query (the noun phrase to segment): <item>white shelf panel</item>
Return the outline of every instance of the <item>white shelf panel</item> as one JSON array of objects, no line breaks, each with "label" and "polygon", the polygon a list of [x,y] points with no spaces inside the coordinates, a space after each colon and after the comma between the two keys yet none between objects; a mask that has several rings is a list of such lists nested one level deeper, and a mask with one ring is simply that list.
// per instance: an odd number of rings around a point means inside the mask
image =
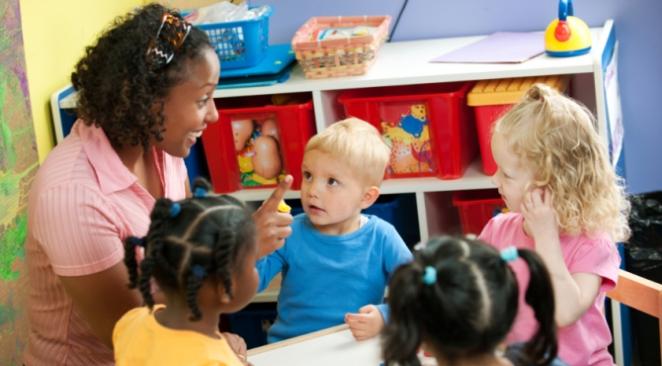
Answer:
[{"label": "white shelf panel", "polygon": [[[463,177],[459,179],[449,180],[441,180],[437,178],[431,177],[392,179],[385,180],[382,184],[381,189],[381,194],[394,194],[424,192],[449,191],[496,188],[491,180],[490,176],[486,176],[482,171],[480,162],[478,159],[468,167]],[[246,189],[230,193],[228,194],[244,201],[262,201],[269,197],[274,188],[261,188],[259,189]],[[300,191],[292,191],[287,191],[285,199],[296,199],[300,198]]]},{"label": "white shelf panel", "polygon": [[[315,90],[335,90],[374,87],[474,80],[513,77],[522,77],[564,74],[587,73],[593,72],[593,56],[589,54],[581,56],[564,58],[553,58],[543,54],[526,62],[514,64],[505,64],[429,63],[435,57],[479,40],[486,36],[466,37],[386,43],[378,52],[377,60],[366,75],[312,80],[305,78],[299,65],[295,65],[289,80],[284,83],[265,87],[217,90],[213,96],[218,98],[239,96],[302,92],[309,92]],[[594,44],[599,39],[602,28],[592,29]]]}]

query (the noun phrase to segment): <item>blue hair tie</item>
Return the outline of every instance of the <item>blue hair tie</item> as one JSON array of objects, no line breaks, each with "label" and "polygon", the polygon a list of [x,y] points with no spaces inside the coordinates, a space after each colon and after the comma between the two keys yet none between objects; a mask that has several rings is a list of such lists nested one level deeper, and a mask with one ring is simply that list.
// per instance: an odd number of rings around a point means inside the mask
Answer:
[{"label": "blue hair tie", "polygon": [[500,255],[503,260],[508,263],[513,261],[517,259],[518,257],[518,249],[514,246],[510,246],[506,248],[502,250],[501,249]]},{"label": "blue hair tie", "polygon": [[146,246],[146,241],[144,237],[140,238],[141,237],[130,236],[127,240],[131,245],[145,248]]},{"label": "blue hair tie", "polygon": [[424,284],[429,286],[435,284],[437,279],[437,269],[431,266],[426,266],[422,278],[422,280]]},{"label": "blue hair tie", "polygon": [[200,280],[201,280],[205,277],[206,273],[206,271],[204,267],[202,265],[196,264],[191,267],[191,271],[194,276],[195,277]]},{"label": "blue hair tie", "polygon": [[178,215],[181,211],[181,206],[179,203],[175,202],[170,206],[169,213],[171,218],[177,217]]},{"label": "blue hair tie", "polygon": [[206,188],[202,187],[196,187],[194,191],[193,196],[196,198],[201,198],[206,197],[208,192]]}]

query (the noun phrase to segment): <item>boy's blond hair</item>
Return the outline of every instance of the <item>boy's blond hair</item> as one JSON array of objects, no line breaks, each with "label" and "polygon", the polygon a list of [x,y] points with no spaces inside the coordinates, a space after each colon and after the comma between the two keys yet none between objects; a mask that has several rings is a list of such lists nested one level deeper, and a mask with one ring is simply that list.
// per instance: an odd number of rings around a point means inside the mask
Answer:
[{"label": "boy's blond hair", "polygon": [[329,154],[349,166],[361,182],[369,186],[379,186],[383,179],[386,167],[390,157],[390,150],[375,127],[367,122],[356,118],[349,118],[333,124],[310,139],[305,148],[305,153],[315,150]]},{"label": "boy's blond hair", "polygon": [[493,134],[499,134],[508,145],[509,149],[522,160],[525,165],[534,171],[534,187],[547,187],[553,195],[553,205],[557,214],[561,231],[570,234],[607,232],[615,242],[628,239],[630,232],[627,221],[630,206],[625,196],[622,180],[616,175],[609,161],[607,151],[596,130],[593,116],[586,107],[543,84],[535,84],[526,94],[520,102],[495,123]]}]

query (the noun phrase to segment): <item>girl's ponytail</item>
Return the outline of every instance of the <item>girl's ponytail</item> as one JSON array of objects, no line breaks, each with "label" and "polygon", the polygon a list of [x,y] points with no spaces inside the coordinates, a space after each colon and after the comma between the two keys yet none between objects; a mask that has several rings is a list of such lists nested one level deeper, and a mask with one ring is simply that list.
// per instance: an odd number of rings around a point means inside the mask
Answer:
[{"label": "girl's ponytail", "polygon": [[423,283],[423,274],[416,263],[409,263],[397,268],[390,281],[388,303],[391,315],[383,330],[382,341],[383,356],[386,365],[396,364],[400,366],[419,366],[420,363],[416,355],[421,344],[422,326],[422,310],[420,306],[423,286],[428,286]]},{"label": "girl's ponytail", "polygon": [[531,340],[527,342],[524,348],[524,353],[528,360],[527,364],[538,365],[549,365],[555,358],[557,354],[557,340],[555,318],[555,302],[552,282],[548,271],[543,261],[535,252],[525,249],[518,249],[519,256],[528,264],[530,275],[530,281],[525,296],[526,301],[533,310],[539,325],[537,331]]}]

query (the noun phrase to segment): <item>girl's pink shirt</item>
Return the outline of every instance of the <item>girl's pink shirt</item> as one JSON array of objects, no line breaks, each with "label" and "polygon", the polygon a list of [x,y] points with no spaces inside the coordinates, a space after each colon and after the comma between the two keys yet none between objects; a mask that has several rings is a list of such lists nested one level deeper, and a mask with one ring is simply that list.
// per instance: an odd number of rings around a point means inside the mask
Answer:
[{"label": "girl's pink shirt", "polygon": [[[570,273],[586,273],[595,274],[603,279],[598,295],[591,306],[574,324],[559,329],[557,335],[559,346],[559,357],[571,366],[604,365],[613,365],[613,360],[606,347],[612,342],[611,334],[604,313],[605,293],[615,286],[618,276],[620,258],[616,246],[605,233],[591,237],[584,235],[571,236],[561,235],[560,240],[564,262]],[[479,238],[500,250],[512,245],[521,248],[535,250],[535,243],[523,230],[523,217],[518,213],[505,213],[492,218],[483,230]],[[516,275],[520,289],[518,315],[507,339],[508,343],[512,343],[528,341],[534,334],[538,325],[532,310],[525,301],[524,295],[530,279],[529,270],[525,262],[519,259],[511,264]]]}]

